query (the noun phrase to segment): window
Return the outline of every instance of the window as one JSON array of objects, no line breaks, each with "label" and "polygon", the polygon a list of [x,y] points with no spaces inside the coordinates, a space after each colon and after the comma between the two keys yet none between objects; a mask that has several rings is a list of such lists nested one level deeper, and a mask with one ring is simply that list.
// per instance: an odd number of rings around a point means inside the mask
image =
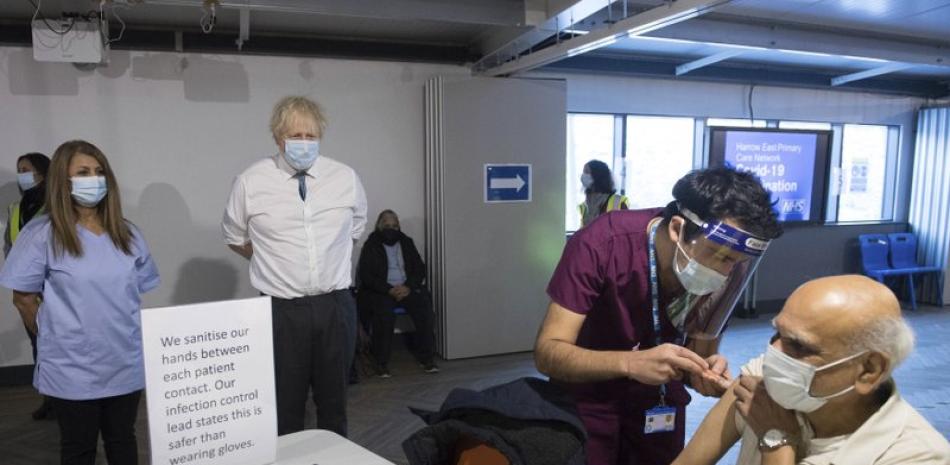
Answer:
[{"label": "window", "polygon": [[752,121],[749,119],[725,118],[706,118],[706,126],[726,126],[731,127],[754,128],[766,128],[769,123],[765,120],[756,120]]},{"label": "window", "polygon": [[619,181],[614,166],[614,138],[615,116],[608,114],[569,114],[567,122],[567,158],[566,183],[567,193],[566,197],[565,224],[567,231],[576,231],[580,226],[580,215],[578,211],[578,205],[582,203],[585,197],[580,180],[585,164],[589,161],[595,159],[605,162],[610,167],[615,176],[615,182]]},{"label": "window", "polygon": [[692,169],[702,165],[709,143],[703,137],[705,127],[777,128],[790,130],[831,131],[830,166],[824,221],[831,222],[893,221],[896,201],[896,173],[900,140],[900,126],[852,124],[822,122],[649,116],[616,114],[583,114],[573,113],[568,115],[565,223],[566,231],[576,231],[580,226],[579,206],[585,198],[580,180],[585,163],[594,159],[605,162],[612,170],[617,189],[629,198],[628,206],[632,209],[662,207],[672,200],[672,188],[676,181]]},{"label": "window", "polygon": [[803,130],[832,130],[832,124],[830,123],[813,122],[791,121],[781,121],[777,124],[780,129]]},{"label": "window", "polygon": [[860,221],[878,221],[884,219],[891,219],[885,204],[885,195],[886,175],[890,152],[896,152],[896,141],[890,141],[892,129],[887,126],[844,124],[843,129],[839,176],[832,176],[832,182],[841,182],[838,189],[837,222]]},{"label": "window", "polygon": [[626,143],[625,152],[626,174],[623,186],[629,201],[629,208],[635,209],[666,206],[672,199],[672,188],[676,181],[693,168],[695,127],[693,118],[629,116],[626,119]]}]

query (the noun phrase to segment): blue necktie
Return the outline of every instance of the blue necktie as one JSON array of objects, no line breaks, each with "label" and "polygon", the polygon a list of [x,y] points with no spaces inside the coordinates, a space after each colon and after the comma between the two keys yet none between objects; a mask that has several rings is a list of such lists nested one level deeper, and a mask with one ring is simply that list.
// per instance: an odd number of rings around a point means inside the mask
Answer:
[{"label": "blue necktie", "polygon": [[305,201],[307,192],[306,185],[306,171],[299,171],[295,176],[298,180],[298,190],[301,200]]}]

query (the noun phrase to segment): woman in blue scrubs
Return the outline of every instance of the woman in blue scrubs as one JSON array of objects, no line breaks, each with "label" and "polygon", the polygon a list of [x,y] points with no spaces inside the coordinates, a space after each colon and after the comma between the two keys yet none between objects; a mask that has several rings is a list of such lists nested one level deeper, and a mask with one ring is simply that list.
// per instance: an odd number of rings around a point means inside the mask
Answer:
[{"label": "woman in blue scrubs", "polygon": [[34,379],[35,388],[52,400],[61,429],[61,464],[94,464],[100,432],[109,464],[136,464],[138,455],[134,426],[144,381],[140,320],[141,295],[159,285],[159,276],[141,232],[123,217],[117,181],[104,154],[96,146],[84,141],[70,141],[61,145],[54,154],[47,181],[47,215],[35,217],[21,232],[0,272],[0,285],[14,291],[14,304],[30,329],[38,334],[38,353]]}]

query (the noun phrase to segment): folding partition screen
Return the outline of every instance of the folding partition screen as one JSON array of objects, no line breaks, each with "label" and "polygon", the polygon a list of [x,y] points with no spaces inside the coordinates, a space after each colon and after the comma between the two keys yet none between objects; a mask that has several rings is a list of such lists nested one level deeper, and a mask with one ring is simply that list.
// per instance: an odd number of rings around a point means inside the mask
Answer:
[{"label": "folding partition screen", "polygon": [[920,289],[921,300],[933,303],[937,302],[938,286],[943,285],[943,301],[940,305],[950,305],[950,293],[948,289],[950,282],[950,107],[922,109],[919,114],[915,151],[912,192],[909,221],[913,230],[918,236],[918,263],[944,267],[943,283],[938,282],[936,277],[926,277]]},{"label": "folding partition screen", "polygon": [[565,244],[564,218],[566,151],[566,85],[564,81],[490,78],[449,82],[437,77],[426,84],[426,257],[437,318],[437,345],[442,356],[452,359],[531,350],[547,305],[546,286]]}]

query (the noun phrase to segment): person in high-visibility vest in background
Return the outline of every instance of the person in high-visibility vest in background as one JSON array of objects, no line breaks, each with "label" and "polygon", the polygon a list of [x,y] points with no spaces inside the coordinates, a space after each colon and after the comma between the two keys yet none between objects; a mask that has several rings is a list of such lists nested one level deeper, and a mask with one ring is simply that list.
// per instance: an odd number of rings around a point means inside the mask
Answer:
[{"label": "person in high-visibility vest in background", "polygon": [[[19,157],[17,161],[17,181],[22,198],[10,204],[8,208],[8,219],[4,236],[4,257],[8,255],[20,231],[33,217],[44,213],[46,186],[45,181],[51,161],[46,155],[39,153],[29,153]],[[42,405],[32,413],[32,417],[37,420],[52,418],[52,412],[48,398],[44,397]],[[37,349],[37,335],[24,325],[32,347],[33,357],[36,361]]]},{"label": "person in high-visibility vest in background", "polygon": [[616,193],[612,174],[609,167],[604,162],[597,160],[592,160],[585,164],[581,180],[585,194],[585,201],[577,206],[581,217],[581,226],[583,227],[589,224],[601,214],[616,210],[626,210],[630,207],[627,197]]}]

